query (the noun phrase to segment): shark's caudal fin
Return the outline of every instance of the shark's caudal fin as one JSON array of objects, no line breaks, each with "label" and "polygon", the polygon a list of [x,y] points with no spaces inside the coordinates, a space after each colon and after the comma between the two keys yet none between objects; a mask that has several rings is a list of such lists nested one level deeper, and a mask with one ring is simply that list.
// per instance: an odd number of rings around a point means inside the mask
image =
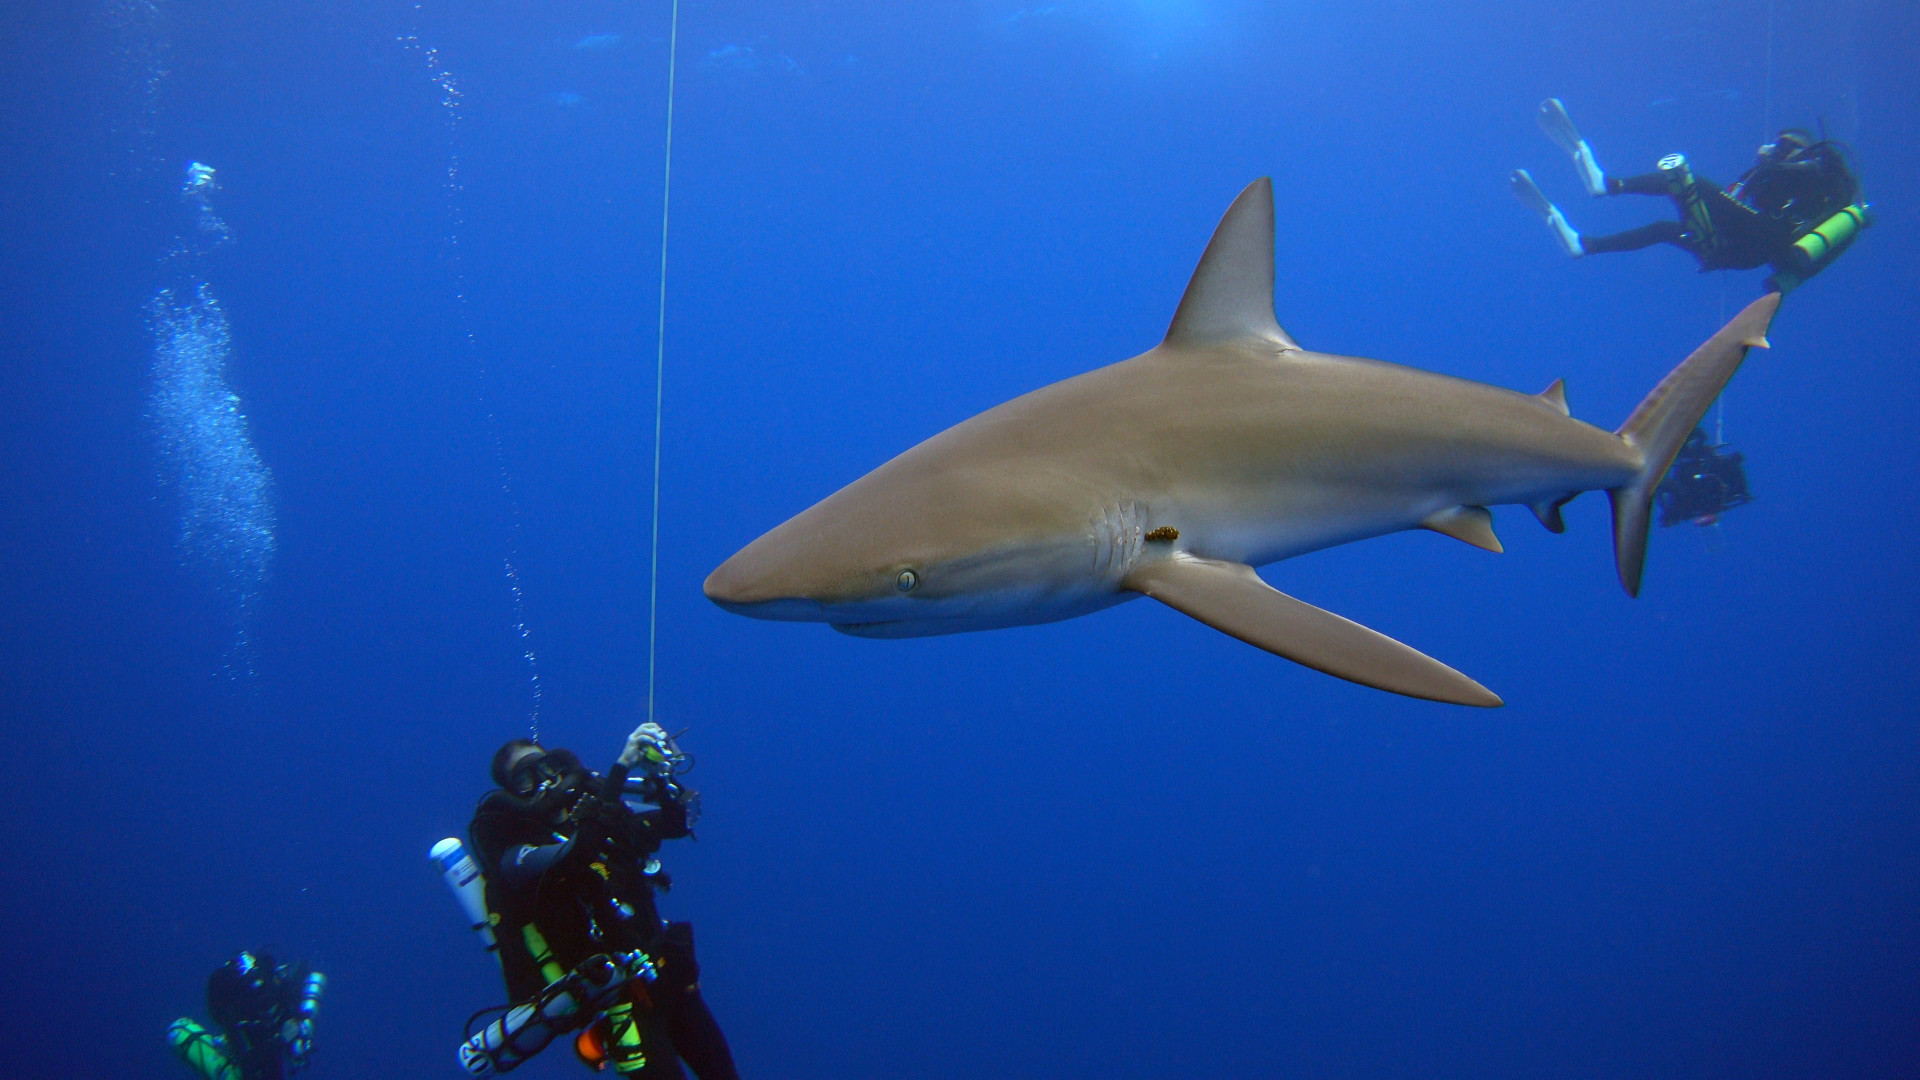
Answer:
[{"label": "shark's caudal fin", "polygon": [[1655,489],[1670,468],[1681,446],[1743,361],[1750,347],[1767,347],[1766,332],[1780,302],[1780,295],[1772,292],[1749,305],[1677,367],[1641,402],[1616,434],[1643,453],[1645,465],[1630,483],[1609,491],[1613,513],[1616,562],[1620,580],[1631,596],[1639,593],[1651,518],[1651,505]]},{"label": "shark's caudal fin", "polygon": [[1125,587],[1152,597],[1205,624],[1262,649],[1336,677],[1399,694],[1449,703],[1487,707],[1500,706],[1503,701],[1476,681],[1398,641],[1271,588],[1248,565],[1199,558],[1183,554],[1141,565],[1126,577]]},{"label": "shark's caudal fin", "polygon": [[1278,324],[1273,309],[1274,276],[1274,217],[1271,179],[1262,177],[1243,190],[1219,223],[1179,304],[1164,343],[1173,346],[1204,346],[1251,339],[1270,342],[1286,350],[1299,348]]}]

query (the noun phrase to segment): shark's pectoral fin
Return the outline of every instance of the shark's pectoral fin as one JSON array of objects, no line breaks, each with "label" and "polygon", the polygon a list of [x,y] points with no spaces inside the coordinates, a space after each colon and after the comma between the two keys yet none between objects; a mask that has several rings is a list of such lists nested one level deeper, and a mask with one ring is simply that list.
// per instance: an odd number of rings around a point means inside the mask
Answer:
[{"label": "shark's pectoral fin", "polygon": [[1484,506],[1455,506],[1432,514],[1421,522],[1422,527],[1495,553],[1503,553],[1503,548],[1493,529],[1491,512]]},{"label": "shark's pectoral fin", "polygon": [[1488,707],[1503,705],[1502,700],[1472,679],[1398,641],[1273,589],[1247,565],[1179,555],[1135,568],[1124,581],[1125,587],[1151,597],[1209,626],[1275,654],[1336,677],[1399,694],[1450,703]]}]

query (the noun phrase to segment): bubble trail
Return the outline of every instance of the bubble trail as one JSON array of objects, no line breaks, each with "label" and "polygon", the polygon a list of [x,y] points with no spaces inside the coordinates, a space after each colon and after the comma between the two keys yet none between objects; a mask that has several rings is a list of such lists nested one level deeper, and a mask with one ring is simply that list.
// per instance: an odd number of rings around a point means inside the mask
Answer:
[{"label": "bubble trail", "polygon": [[148,408],[159,442],[162,482],[176,491],[179,517],[177,544],[183,560],[204,570],[217,589],[232,602],[235,634],[227,664],[228,675],[253,677],[252,618],[276,549],[272,475],[253,445],[240,399],[228,383],[225,369],[232,350],[228,319],[205,282],[184,291],[162,287],[149,302],[147,314],[155,345]]},{"label": "bubble trail", "polygon": [[[531,740],[539,742],[544,692],[539,662],[533,641],[518,564],[521,513],[497,418],[486,394],[490,378],[483,350],[474,331],[461,248],[461,233],[466,220],[459,142],[464,97],[457,77],[442,59],[439,48],[425,44],[416,31],[397,38],[403,48],[423,59],[430,80],[440,93],[439,103],[446,139],[446,166],[442,189],[447,224],[442,236],[459,316],[461,339],[476,372],[477,394],[485,422],[508,519],[503,569],[512,611],[513,631],[520,646],[530,691],[528,723]],[[423,6],[417,3],[413,6],[417,18]]]}]

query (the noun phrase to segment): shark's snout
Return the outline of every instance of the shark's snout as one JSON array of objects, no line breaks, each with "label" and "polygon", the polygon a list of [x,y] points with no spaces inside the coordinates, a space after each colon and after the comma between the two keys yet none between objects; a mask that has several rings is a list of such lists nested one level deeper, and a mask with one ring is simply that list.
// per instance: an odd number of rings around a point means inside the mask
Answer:
[{"label": "shark's snout", "polygon": [[756,618],[789,621],[825,621],[824,607],[819,601],[780,587],[776,577],[753,565],[753,560],[742,558],[743,552],[716,568],[703,583],[703,591],[708,598],[727,611]]}]

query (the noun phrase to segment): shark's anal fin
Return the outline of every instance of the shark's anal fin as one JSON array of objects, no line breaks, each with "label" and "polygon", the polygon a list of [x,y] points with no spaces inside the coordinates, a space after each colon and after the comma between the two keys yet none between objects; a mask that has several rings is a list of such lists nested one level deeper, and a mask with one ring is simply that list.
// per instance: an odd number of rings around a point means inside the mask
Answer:
[{"label": "shark's anal fin", "polygon": [[1413,697],[1458,704],[1491,707],[1504,704],[1500,698],[1470,678],[1396,640],[1271,588],[1248,565],[1178,555],[1135,568],[1124,581],[1125,587],[1151,597],[1207,625],[1267,651],[1328,674],[1368,686]]},{"label": "shark's anal fin", "polygon": [[1556,534],[1565,533],[1566,526],[1562,512],[1562,507],[1579,493],[1573,492],[1554,498],[1531,504],[1530,508],[1544,527]]},{"label": "shark's anal fin", "polygon": [[1503,548],[1493,529],[1492,514],[1485,506],[1455,506],[1432,514],[1421,522],[1422,527],[1495,553],[1503,553]]}]

